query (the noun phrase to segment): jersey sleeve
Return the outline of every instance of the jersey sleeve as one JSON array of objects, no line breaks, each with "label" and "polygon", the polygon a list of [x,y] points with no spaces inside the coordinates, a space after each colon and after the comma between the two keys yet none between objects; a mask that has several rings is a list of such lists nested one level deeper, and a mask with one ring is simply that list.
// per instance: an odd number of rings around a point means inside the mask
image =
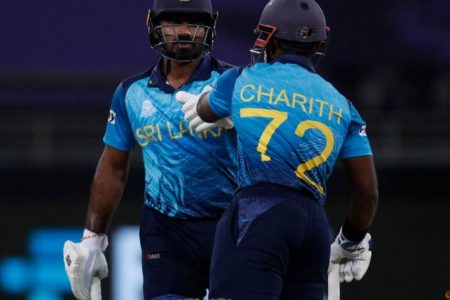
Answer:
[{"label": "jersey sleeve", "polygon": [[107,145],[122,151],[131,151],[134,147],[136,143],[132,132],[131,127],[130,121],[127,113],[125,101],[126,90],[124,88],[122,83],[117,88],[113,96],[107,125],[105,134],[103,138],[104,143]]},{"label": "jersey sleeve", "polygon": [[351,116],[351,120],[349,128],[342,147],[339,155],[339,159],[345,159],[355,157],[363,156],[372,155],[372,151],[370,145],[369,140],[366,133],[366,124],[356,109],[350,101],[349,102]]},{"label": "jersey sleeve", "polygon": [[214,114],[221,118],[231,115],[231,104],[235,83],[238,77],[242,70],[241,68],[232,68],[222,74],[217,81],[213,90],[209,96],[209,105],[211,109]]}]

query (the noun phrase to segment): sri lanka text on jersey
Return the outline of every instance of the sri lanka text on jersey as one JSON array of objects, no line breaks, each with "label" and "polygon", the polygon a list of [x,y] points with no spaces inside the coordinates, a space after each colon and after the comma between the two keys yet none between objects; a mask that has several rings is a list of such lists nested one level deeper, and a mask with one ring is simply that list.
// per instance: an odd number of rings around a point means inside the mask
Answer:
[{"label": "sri lanka text on jersey", "polygon": [[136,129],[135,132],[136,139],[140,146],[144,147],[153,142],[163,142],[164,139],[167,138],[171,140],[175,140],[180,139],[186,137],[195,137],[203,139],[220,137],[224,129],[217,127],[208,129],[201,132],[197,132],[188,126],[187,122],[180,120],[177,125],[170,122],[166,122],[165,124],[159,124],[147,125]]}]

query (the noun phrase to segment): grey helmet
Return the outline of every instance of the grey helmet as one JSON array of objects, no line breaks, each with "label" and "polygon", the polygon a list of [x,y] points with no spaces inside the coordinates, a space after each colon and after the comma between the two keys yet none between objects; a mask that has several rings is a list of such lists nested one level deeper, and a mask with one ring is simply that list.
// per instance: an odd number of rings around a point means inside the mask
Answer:
[{"label": "grey helmet", "polygon": [[[212,9],[212,5],[210,0],[154,0],[152,8],[148,10],[147,25],[150,45],[156,52],[169,59],[181,62],[188,62],[199,59],[210,53],[213,47],[216,34],[216,25],[218,13]],[[176,36],[175,40],[167,40],[164,34],[164,27],[159,23],[163,19],[177,19],[181,16],[189,16],[202,21],[195,24],[188,24],[191,28],[191,36]],[[192,50],[187,52],[179,49],[178,44],[192,44]],[[198,32],[204,30],[205,34],[203,38],[199,40],[196,35]],[[167,26],[174,26],[176,23]]]},{"label": "grey helmet", "polygon": [[[298,45],[309,45],[320,42],[327,42],[329,30],[327,26],[324,14],[318,3],[313,0],[271,0],[266,5],[261,15],[260,20],[255,32],[259,34],[254,46],[250,51],[254,54],[263,54],[268,42],[273,38],[295,43]],[[318,54],[324,54],[319,51]]]}]

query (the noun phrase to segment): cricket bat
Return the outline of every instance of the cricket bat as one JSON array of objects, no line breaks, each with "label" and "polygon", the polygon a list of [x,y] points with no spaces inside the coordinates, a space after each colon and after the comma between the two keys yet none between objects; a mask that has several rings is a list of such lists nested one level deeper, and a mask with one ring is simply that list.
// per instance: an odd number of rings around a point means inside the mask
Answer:
[{"label": "cricket bat", "polygon": [[102,299],[101,288],[101,282],[99,278],[97,277],[93,277],[92,281],[91,290],[91,300],[100,300]]},{"label": "cricket bat", "polygon": [[340,290],[339,269],[339,264],[332,264],[330,270],[328,274],[328,295],[327,299],[330,300],[339,300],[340,298]]}]

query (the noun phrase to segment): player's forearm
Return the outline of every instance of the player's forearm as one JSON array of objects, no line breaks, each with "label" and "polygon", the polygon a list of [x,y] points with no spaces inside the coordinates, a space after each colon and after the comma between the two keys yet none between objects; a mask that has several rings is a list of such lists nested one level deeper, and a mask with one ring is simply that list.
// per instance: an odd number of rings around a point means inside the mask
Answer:
[{"label": "player's forearm", "polygon": [[101,233],[106,232],[113,216],[120,202],[128,178],[129,164],[129,154],[106,147],[101,159],[100,160],[95,174],[91,189],[87,216],[86,221],[86,228],[94,232]]},{"label": "player's forearm", "polygon": [[362,239],[371,225],[375,216],[378,205],[378,187],[376,173],[373,158],[372,156],[363,156],[349,159],[343,161],[343,165],[350,183],[351,189],[351,200],[349,209],[348,209],[346,221],[343,228],[344,234],[348,239],[355,240]]},{"label": "player's forearm", "polygon": [[200,98],[197,104],[197,111],[198,115],[203,121],[207,122],[211,122],[211,123],[216,121],[219,120],[219,117],[213,113],[210,107],[209,102],[209,93],[207,93]]},{"label": "player's forearm", "polygon": [[126,181],[126,175],[114,175],[112,174],[108,175],[96,174],[95,178],[92,185],[86,222],[86,228],[94,232],[101,233],[106,232],[113,216],[120,202],[124,189]]},{"label": "player's forearm", "polygon": [[351,202],[348,213],[347,218],[353,228],[358,231],[367,231],[371,225],[374,219],[377,210],[378,204],[378,193],[375,185],[374,187],[369,190],[352,190]]}]

